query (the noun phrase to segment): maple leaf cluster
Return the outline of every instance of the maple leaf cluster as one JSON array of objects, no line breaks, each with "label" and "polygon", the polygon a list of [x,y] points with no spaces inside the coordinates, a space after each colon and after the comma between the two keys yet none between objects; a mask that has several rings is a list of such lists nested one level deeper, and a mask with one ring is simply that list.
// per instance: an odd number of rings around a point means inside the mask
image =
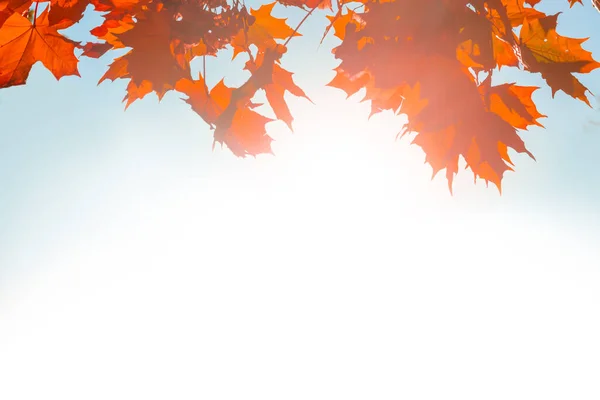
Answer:
[{"label": "maple leaf cluster", "polygon": [[343,42],[332,51],[341,62],[330,85],[341,89],[352,95],[362,88],[366,89],[365,99],[370,100],[373,113],[389,110],[407,115],[409,121],[402,134],[415,131],[414,143],[423,149],[434,174],[445,168],[450,190],[461,156],[477,178],[494,183],[500,190],[503,173],[512,165],[507,148],[530,155],[517,131],[532,125],[542,126],[538,119],[544,116],[538,112],[531,95],[537,88],[513,84],[491,85],[492,73],[503,67],[519,67],[523,70],[541,74],[554,93],[560,90],[588,104],[586,89],[573,74],[589,72],[600,66],[581,45],[586,40],[563,37],[557,33],[557,15],[547,15],[533,7],[541,0],[455,0],[381,1],[365,0],[361,12],[349,10],[330,18],[336,34]]},{"label": "maple leaf cluster", "polygon": [[[185,101],[214,131],[214,141],[225,145],[238,157],[272,152],[266,124],[273,120],[257,112],[253,99],[259,91],[263,92],[276,118],[292,128],[293,117],[285,99],[286,92],[309,99],[280,62],[292,38],[301,35],[283,19],[272,16],[276,4],[305,10],[307,14],[300,25],[317,9],[327,13],[330,20],[323,37],[331,31],[342,42],[331,51],[340,62],[329,85],[345,91],[349,96],[363,90],[374,114],[387,110],[407,116],[408,121],[400,133],[416,133],[413,142],[422,148],[435,174],[445,168],[450,190],[461,156],[477,178],[493,183],[500,189],[503,175],[512,165],[508,149],[533,156],[520,138],[519,131],[533,125],[542,126],[538,120],[544,116],[537,109],[531,95],[537,88],[511,84],[492,85],[492,75],[501,67],[514,67],[541,75],[554,94],[561,91],[588,104],[587,89],[573,74],[589,72],[600,66],[582,46],[585,39],[564,37],[557,33],[558,15],[548,15],[535,8],[540,0],[369,0],[338,1],[333,5],[330,0],[280,0],[251,10],[237,0],[0,0],[0,88],[25,84],[32,66],[39,61],[58,79],[70,75],[79,76],[77,50],[82,56],[97,58],[114,49],[130,49],[127,53],[115,59],[100,80],[127,79],[125,107],[153,92],[161,99],[171,89],[186,95]],[[222,80],[210,89],[206,83],[205,57],[217,57],[226,49],[233,50],[233,58],[243,54],[247,59],[244,69],[251,74],[247,81],[238,87],[229,87]],[[80,21],[89,6],[102,15],[102,23],[90,31],[98,41],[83,44],[70,39],[60,32]],[[198,76],[192,76],[191,62],[201,58],[204,66]],[[582,0],[565,0],[572,6]]]}]

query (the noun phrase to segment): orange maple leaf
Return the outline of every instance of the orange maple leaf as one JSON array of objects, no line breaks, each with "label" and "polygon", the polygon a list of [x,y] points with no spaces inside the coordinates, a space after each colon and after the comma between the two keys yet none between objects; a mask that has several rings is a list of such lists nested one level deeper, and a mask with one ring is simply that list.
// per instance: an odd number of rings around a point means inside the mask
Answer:
[{"label": "orange maple leaf", "polygon": [[250,99],[254,94],[252,84],[235,89],[227,87],[222,80],[208,92],[204,79],[200,76],[197,80],[183,79],[177,82],[176,89],[188,96],[187,103],[191,105],[193,110],[197,113],[214,129],[214,141],[226,145],[236,156],[243,157],[247,155],[254,155],[271,152],[270,144],[272,140],[266,133],[265,124],[272,120],[251,110],[252,105]]},{"label": "orange maple leaf", "polygon": [[118,40],[125,46],[133,49],[126,54],[116,59],[110,66],[99,82],[100,83],[106,79],[129,78],[131,79],[127,89],[128,93],[125,97],[127,107],[134,101],[142,98],[153,90],[161,99],[168,90],[172,90],[179,79],[190,78],[189,61],[185,58],[183,53],[177,54],[174,49],[174,42],[171,36],[172,22],[173,18],[171,13],[161,7],[160,4],[153,9],[149,9],[144,13],[137,16],[138,20],[133,28],[117,35]]},{"label": "orange maple leaf", "polygon": [[[265,62],[274,64],[271,66],[263,66],[267,68],[271,75],[268,80],[264,80],[263,88],[265,92],[267,99],[277,118],[285,123],[293,132],[292,124],[293,118],[285,100],[284,95],[286,91],[296,96],[301,97],[311,101],[302,89],[293,81],[293,73],[282,68],[277,62],[278,58],[269,56],[277,53],[270,50],[266,52],[260,52],[255,60],[249,60],[246,64],[246,69],[253,74],[258,73]],[[282,44],[279,50],[285,53],[286,49]]]},{"label": "orange maple leaf", "polygon": [[524,22],[520,35],[523,58],[531,72],[540,72],[552,90],[553,97],[558,90],[562,90],[569,95],[590,105],[586,94],[588,90],[572,73],[587,73],[599,67],[600,63],[594,60],[591,53],[583,49],[581,45],[587,38],[580,39],[576,38],[563,37],[556,32],[557,19],[559,14]]},{"label": "orange maple leaf", "polygon": [[335,70],[336,74],[334,78],[326,86],[334,87],[342,90],[346,92],[348,98],[359,91],[361,89],[366,86],[372,81],[372,77],[368,71],[364,70],[352,75],[338,66]]},{"label": "orange maple leaf", "polygon": [[[525,6],[526,1],[522,0],[502,0],[502,4],[506,7],[506,12],[508,16],[511,23],[512,27],[517,27],[522,25],[524,20],[530,20],[537,19],[547,16],[544,13],[539,11],[534,8]],[[538,3],[537,2],[529,2],[530,5],[533,6]]]},{"label": "orange maple leaf", "polygon": [[534,87],[519,86],[511,83],[488,87],[485,84],[479,87],[488,102],[488,107],[490,111],[498,115],[512,126],[518,129],[526,129],[529,125],[544,126],[536,120],[547,116],[540,114],[537,108],[531,97],[533,92],[540,88]]},{"label": "orange maple leaf", "polygon": [[83,51],[82,55],[92,58],[99,58],[103,55],[109,50],[113,49],[113,45],[107,42],[102,43],[88,42],[83,47]]},{"label": "orange maple leaf", "polygon": [[337,14],[333,16],[327,16],[330,22],[325,31],[321,42],[321,44],[332,27],[334,30],[334,36],[344,41],[345,36],[346,28],[348,24],[353,24],[352,29],[357,30],[364,26],[364,22],[360,19],[359,15],[352,10],[347,10],[344,14],[342,8],[340,8]]},{"label": "orange maple leaf", "polygon": [[275,63],[285,51],[285,47],[279,44],[273,49],[267,49],[264,53],[260,53],[256,60],[250,63],[251,76],[244,84],[237,88],[228,88],[222,81],[209,92],[202,77],[195,81],[187,80],[182,80],[177,83],[176,89],[188,95],[187,101],[198,114],[207,122],[215,127],[214,137],[215,141],[224,144],[236,155],[240,157],[262,153],[272,153],[270,145],[272,140],[266,133],[265,124],[273,120],[251,110],[255,106],[251,100],[257,91],[272,85],[270,97],[273,102],[275,111],[286,123],[291,124],[291,116],[283,99],[281,89],[304,94],[291,80],[291,74],[281,68],[278,73],[274,72],[279,66]]},{"label": "orange maple leaf", "polygon": [[279,3],[286,6],[294,6],[298,7],[311,9],[316,8],[323,9],[327,8],[331,9],[332,5],[331,0],[278,0],[278,4]]},{"label": "orange maple leaf", "polygon": [[53,0],[50,7],[49,16],[48,16],[50,24],[55,26],[59,29],[64,29],[69,27],[80,21],[83,17],[84,13],[91,0]]},{"label": "orange maple leaf", "polygon": [[247,28],[240,30],[236,36],[232,38],[232,43],[234,50],[233,58],[242,52],[248,52],[251,45],[255,45],[260,51],[270,48],[276,48],[278,38],[284,40],[294,36],[302,36],[286,23],[286,19],[278,18],[272,16],[272,11],[276,3],[273,3],[262,5],[259,9],[250,11],[252,18],[251,22]]},{"label": "orange maple leaf", "polygon": [[110,14],[105,16],[105,20],[102,25],[99,26],[92,29],[90,33],[112,45],[115,48],[121,48],[126,47],[118,37],[118,35],[127,31],[133,29],[135,22],[132,16],[128,14]]},{"label": "orange maple leaf", "polygon": [[215,141],[221,143],[225,143],[232,153],[239,157],[244,157],[247,155],[255,156],[262,153],[272,153],[271,146],[272,138],[266,134],[265,124],[272,121],[272,120],[248,108],[237,108],[227,123],[217,124],[214,136]]},{"label": "orange maple leaf", "polygon": [[46,8],[32,23],[25,17],[17,13],[12,14],[0,28],[0,88],[5,87],[25,84],[31,69],[34,64],[39,61],[58,79],[62,77],[71,75],[80,76],[77,67],[78,61],[74,54],[74,49],[80,45],[57,32],[60,26],[50,24],[48,11]]},{"label": "orange maple leaf", "polygon": [[185,94],[189,97],[185,101],[190,104],[193,110],[203,118],[203,120],[212,126],[216,123],[219,116],[226,108],[230,102],[233,89],[226,86],[222,79],[209,91],[206,85],[204,78],[200,75],[197,80],[183,79],[179,80],[176,84],[175,89],[180,92]]},{"label": "orange maple leaf", "polygon": [[2,0],[0,3],[0,28],[5,22],[9,18],[15,13],[23,15],[24,13],[28,11],[33,3],[33,0]]}]

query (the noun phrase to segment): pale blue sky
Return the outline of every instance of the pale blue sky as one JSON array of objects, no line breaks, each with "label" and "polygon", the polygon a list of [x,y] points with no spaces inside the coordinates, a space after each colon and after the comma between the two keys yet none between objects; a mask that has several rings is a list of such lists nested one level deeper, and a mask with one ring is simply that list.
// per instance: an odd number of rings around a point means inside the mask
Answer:
[{"label": "pale blue sky", "polygon": [[[236,398],[373,398],[597,399],[599,366],[600,244],[600,104],[592,98],[593,110],[559,92],[553,100],[540,78],[506,70],[505,79],[544,87],[534,94],[546,129],[533,128],[522,136],[538,162],[515,154],[516,172],[505,174],[502,197],[463,170],[456,180],[454,197],[449,195],[443,173],[433,180],[420,150],[407,140],[393,141],[402,119],[383,114],[367,121],[369,106],[323,85],[333,77],[332,36],[317,47],[326,19],[316,13],[292,42],[283,62],[316,104],[290,97],[295,130],[291,135],[280,121],[269,125],[276,155],[236,160],[227,149],[211,151],[212,132],[173,91],[159,103],[153,94],[123,110],[126,81],[97,83],[111,59],[80,59],[81,78],[67,77],[58,82],[38,64],[24,86],[0,90],[0,353],[1,399],[39,399],[41,394],[61,393],[62,399],[189,398],[223,399]],[[600,15],[585,2],[560,16],[561,33],[575,37],[592,36],[584,46],[600,59]],[[226,55],[222,61],[208,63],[209,84],[226,75],[230,84],[241,82],[243,59],[229,65]],[[73,36],[86,41],[88,29],[100,20],[91,14],[84,25],[72,28]],[[593,92],[600,94],[600,70],[580,78]],[[545,1],[549,10],[565,10],[567,1]],[[303,15],[298,12],[289,21],[293,27]]]},{"label": "pale blue sky", "polygon": [[[10,88],[0,91],[0,114],[4,122],[0,141],[0,179],[3,189],[0,201],[3,224],[0,233],[4,250],[0,256],[5,267],[22,256],[30,235],[43,235],[40,226],[64,227],[68,222],[60,213],[73,212],[71,206],[64,208],[65,199],[75,207],[90,207],[89,197],[74,198],[66,193],[71,190],[101,201],[112,192],[111,187],[129,176],[135,180],[149,174],[148,168],[155,168],[151,179],[157,181],[210,174],[213,169],[226,169],[239,178],[256,166],[254,160],[234,160],[227,151],[211,152],[212,136],[207,127],[173,91],[159,104],[153,94],[134,104],[125,113],[121,102],[126,81],[106,82],[97,87],[96,83],[110,60],[106,55],[100,60],[81,59],[80,66],[82,78],[66,77],[57,83],[40,64],[34,68],[26,86]],[[464,209],[474,207],[491,212],[541,212],[547,219],[576,218],[582,229],[597,225],[600,199],[600,159],[595,153],[600,147],[600,104],[592,98],[595,111],[559,92],[552,102],[550,92],[539,77],[507,71],[505,80],[543,86],[534,96],[541,112],[550,117],[542,120],[547,129],[533,128],[522,136],[538,161],[534,162],[525,156],[515,156],[517,172],[505,174],[503,197],[493,188],[485,190],[482,181],[474,187],[469,171],[459,174],[453,199],[444,192],[445,179],[442,173],[429,184],[430,168],[417,161],[407,165],[411,173],[424,180],[427,192],[437,202]],[[326,19],[317,13],[302,29],[303,37],[295,38],[284,62],[296,75],[296,79],[317,104],[308,114],[327,103],[327,96],[342,97],[335,89],[323,89],[323,85],[331,79],[336,62],[328,51],[338,41],[330,35],[321,48],[316,47]],[[561,15],[560,26],[563,34],[578,37],[592,36],[584,47],[600,57],[600,35],[592,35],[600,21],[600,16],[586,3],[585,7],[578,6]],[[232,85],[245,77],[237,72],[243,64],[243,58],[230,65],[226,54],[220,63],[209,63],[209,82],[215,83],[224,74]],[[100,19],[89,12],[85,25],[71,28],[72,35],[83,40],[91,38],[86,32]],[[600,93],[600,71],[580,78],[595,93]],[[276,124],[271,124],[273,134],[281,133],[280,142],[297,140]],[[389,146],[398,152],[398,157],[407,150],[409,139],[398,142],[389,141]],[[548,11],[565,10],[564,1],[546,1]],[[364,135],[386,135],[372,125]],[[303,13],[290,17],[290,25],[295,26]],[[323,135],[336,135],[340,132],[319,132]],[[89,188],[85,195],[80,193],[87,184]],[[419,158],[419,149],[410,149]],[[320,130],[318,121],[311,129]],[[391,122],[387,130],[396,130]],[[302,107],[311,107],[302,100]]]}]

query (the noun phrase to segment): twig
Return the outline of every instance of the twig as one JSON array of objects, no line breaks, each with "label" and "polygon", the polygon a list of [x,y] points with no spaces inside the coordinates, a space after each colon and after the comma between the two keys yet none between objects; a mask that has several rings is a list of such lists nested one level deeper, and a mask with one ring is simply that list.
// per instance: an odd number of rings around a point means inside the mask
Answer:
[{"label": "twig", "polygon": [[286,46],[294,35],[296,34],[301,26],[316,9],[317,9],[318,5],[317,5],[310,10],[308,12],[299,23],[296,27],[292,33],[288,38],[283,44],[283,46]]},{"label": "twig", "polygon": [[206,79],[206,55],[203,55],[203,77],[205,90],[207,95],[209,95],[209,92]]}]

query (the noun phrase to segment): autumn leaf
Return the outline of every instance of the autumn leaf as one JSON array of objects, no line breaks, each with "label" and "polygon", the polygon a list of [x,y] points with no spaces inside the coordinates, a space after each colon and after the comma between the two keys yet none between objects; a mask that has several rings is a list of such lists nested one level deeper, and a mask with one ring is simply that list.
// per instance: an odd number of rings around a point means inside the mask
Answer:
[{"label": "autumn leaf", "polygon": [[[297,96],[310,100],[303,90],[295,84],[292,73],[282,68],[277,62],[278,58],[269,59],[269,54],[277,54],[270,51],[265,53],[259,53],[257,59],[247,62],[246,67],[252,74],[259,73],[260,68],[265,62],[274,64],[268,68],[271,75],[269,82],[264,84],[263,88],[265,92],[268,101],[274,112],[276,117],[287,125],[290,130],[293,130],[292,125],[293,118],[284,98],[285,91]],[[286,51],[282,46],[281,51]]]},{"label": "autumn leaf", "polygon": [[357,14],[353,10],[348,10],[343,14],[341,7],[339,11],[335,16],[327,16],[330,22],[325,31],[324,38],[332,27],[334,30],[334,36],[342,40],[345,38],[346,27],[350,24],[355,25],[351,28],[354,30],[358,30],[363,26],[363,22]]},{"label": "autumn leaf", "polygon": [[251,15],[255,17],[255,22],[249,27],[247,38],[247,44],[254,44],[260,48],[273,47],[268,43],[275,39],[286,39],[292,35],[299,36],[299,33],[294,33],[294,30],[286,23],[286,19],[273,17],[272,12],[276,2],[261,6],[259,9],[251,11]]},{"label": "autumn leaf", "polygon": [[372,80],[371,75],[366,71],[360,71],[355,74],[351,74],[338,67],[335,70],[336,74],[334,78],[326,86],[334,87],[342,90],[346,92],[347,98],[358,92],[360,90],[368,85]]},{"label": "autumn leaf", "polygon": [[278,4],[279,3],[286,6],[293,6],[310,9],[316,8],[323,9],[327,8],[331,8],[332,6],[331,0],[278,0]]},{"label": "autumn leaf", "polygon": [[193,110],[215,129],[214,136],[214,141],[226,145],[236,156],[243,157],[247,155],[256,155],[262,153],[270,153],[272,140],[266,133],[265,124],[272,120],[251,110],[252,106],[250,100],[254,93],[253,81],[245,86],[235,89],[227,87],[222,80],[209,91],[201,75],[197,80],[193,81],[185,79],[178,82],[176,86],[177,90],[188,95],[186,102],[191,105]]},{"label": "autumn leaf", "polygon": [[525,21],[520,33],[524,60],[531,72],[540,72],[542,76],[551,87],[553,96],[560,89],[572,97],[580,100],[590,105],[586,94],[588,90],[572,73],[588,73],[600,66],[600,64],[592,58],[592,54],[581,46],[587,39],[570,38],[559,35],[556,31],[556,26],[558,14],[534,20]]},{"label": "autumn leaf", "polygon": [[512,24],[511,15],[509,7],[513,3],[521,2],[517,7],[522,10],[522,0],[508,0],[502,2],[496,0],[479,6],[475,11],[465,13],[460,21],[460,38],[461,42],[457,48],[456,56],[466,68],[472,68],[477,71],[488,70],[505,66],[518,66],[521,60],[517,50],[516,36],[512,30],[513,26],[517,26],[522,23],[523,18],[520,19],[518,24]]},{"label": "autumn leaf", "polygon": [[[367,89],[365,99],[371,101],[372,114],[387,109],[407,115],[409,126],[404,132],[410,131],[416,134],[412,142],[422,148],[434,174],[445,168],[450,190],[454,176],[458,171],[457,161],[462,157],[477,178],[493,183],[500,189],[504,173],[511,169],[508,148],[530,155],[516,131],[536,122],[541,116],[528,97],[531,89],[519,87],[496,87],[482,96],[476,79],[467,67],[477,67],[491,71],[502,62],[502,54],[494,50],[494,38],[505,41],[513,34],[507,12],[495,14],[505,28],[500,29],[490,24],[489,13],[479,15],[470,10],[464,10],[455,20],[445,20],[440,10],[440,20],[428,20],[428,11],[434,3],[443,8],[446,3],[431,1],[421,3],[368,3],[368,10],[360,15],[361,25],[346,24],[340,37],[344,40],[333,52],[342,62],[336,70],[336,76],[330,85],[339,87],[351,95],[363,87]],[[444,39],[432,42],[431,28]],[[408,23],[404,18],[407,14],[412,16]]]},{"label": "autumn leaf", "polygon": [[105,54],[108,51],[114,48],[113,45],[107,42],[102,43],[88,42],[83,47],[83,51],[82,55],[92,58],[99,58]]},{"label": "autumn leaf", "polygon": [[90,3],[90,0],[55,0],[52,1],[48,17],[50,25],[56,26],[57,29],[65,29],[79,22],[83,18],[84,12]]},{"label": "autumn leaf", "polygon": [[128,14],[120,15],[122,14],[117,14],[113,20],[110,14],[104,17],[106,18],[103,24],[91,30],[90,33],[109,44],[114,48],[121,48],[125,47],[118,37],[118,35],[127,31],[133,29],[135,22],[132,16]]},{"label": "autumn leaf", "polygon": [[78,61],[73,52],[79,44],[56,32],[60,25],[50,25],[48,11],[44,10],[32,23],[25,17],[15,12],[0,28],[0,88],[5,87],[25,84],[33,65],[39,61],[58,79],[64,76],[74,75],[79,76],[77,65]]},{"label": "autumn leaf", "polygon": [[267,135],[265,125],[272,120],[248,108],[235,109],[230,121],[226,123],[217,125],[214,136],[215,141],[221,143],[225,143],[235,156],[242,157],[249,155],[255,156],[262,153],[272,153],[271,144],[272,138]]},{"label": "autumn leaf", "polygon": [[172,15],[166,10],[161,7],[157,7],[137,16],[138,20],[133,28],[116,35],[120,42],[127,47],[132,47],[131,51],[115,60],[100,80],[99,83],[107,79],[127,78],[131,79],[127,89],[127,94],[124,99],[127,107],[134,101],[142,98],[151,92],[155,92],[160,100],[168,90],[172,90],[180,79],[190,78],[189,63],[181,53],[178,59],[174,49],[174,43],[171,36],[172,26]]},{"label": "autumn leaf", "polygon": [[276,2],[261,6],[258,10],[251,10],[252,21],[247,28],[240,30],[237,35],[233,38],[232,43],[234,50],[234,58],[239,53],[249,51],[250,46],[254,45],[262,51],[269,48],[275,48],[277,44],[277,39],[284,40],[293,36],[300,36],[300,34],[293,29],[286,23],[286,19],[278,18],[272,16],[272,11]]},{"label": "autumn leaf", "polygon": [[512,27],[517,27],[522,25],[524,21],[534,20],[547,16],[543,13],[534,8],[532,8],[538,2],[528,2],[532,7],[527,7],[524,0],[502,0],[503,5],[506,7],[506,12],[510,20]]},{"label": "autumn leaf", "polygon": [[233,89],[226,86],[222,80],[214,87],[209,91],[204,78],[200,75],[197,80],[182,79],[177,82],[175,89],[180,92],[185,94],[189,97],[185,101],[189,104],[196,113],[201,116],[203,120],[212,126],[216,123],[219,116],[223,112],[230,102]]},{"label": "autumn leaf", "polygon": [[544,127],[536,120],[547,116],[540,114],[531,96],[539,87],[530,87],[520,86],[510,83],[490,87],[483,91],[484,96],[487,98],[489,110],[498,115],[512,126],[518,129],[527,129],[528,126],[534,125]]},{"label": "autumn leaf", "polygon": [[5,23],[7,19],[11,17],[14,14],[18,14],[22,15],[28,11],[31,7],[33,3],[33,0],[2,0],[0,3],[0,27]]},{"label": "autumn leaf", "polygon": [[291,126],[291,116],[283,98],[282,90],[288,90],[305,96],[303,91],[292,82],[290,73],[282,69],[276,63],[285,51],[285,47],[280,45],[272,49],[268,49],[253,63],[248,67],[252,74],[250,78],[242,85],[236,88],[228,88],[222,81],[209,92],[201,75],[197,81],[183,80],[179,81],[176,86],[177,90],[188,95],[187,103],[207,122],[215,127],[214,138],[215,142],[224,144],[236,155],[240,157],[272,152],[270,145],[272,140],[266,133],[265,125],[273,120],[253,111],[254,105],[251,100],[258,90],[270,87],[267,95],[272,102],[275,113],[287,124]]}]

